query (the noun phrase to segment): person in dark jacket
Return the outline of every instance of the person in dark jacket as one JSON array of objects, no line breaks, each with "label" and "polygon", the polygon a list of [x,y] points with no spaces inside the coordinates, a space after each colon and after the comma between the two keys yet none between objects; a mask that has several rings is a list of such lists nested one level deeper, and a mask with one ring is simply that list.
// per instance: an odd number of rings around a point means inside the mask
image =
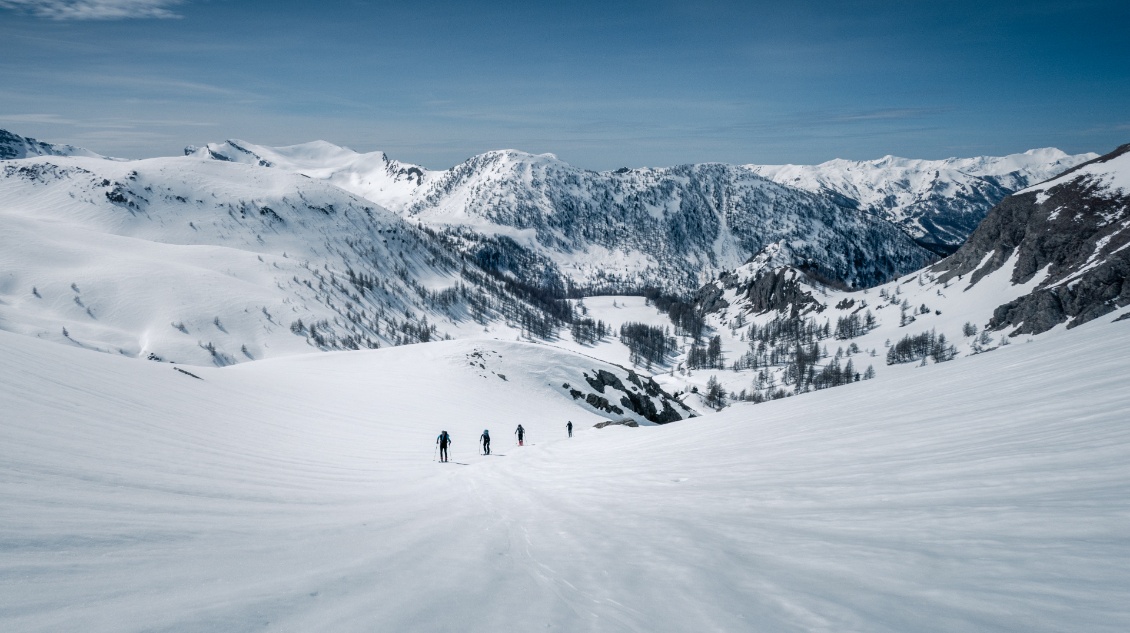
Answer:
[{"label": "person in dark jacket", "polygon": [[490,455],[490,441],[489,430],[484,430],[480,438],[483,450],[483,455]]},{"label": "person in dark jacket", "polygon": [[515,432],[517,436],[519,446],[524,446],[524,440],[525,430],[521,424],[519,424]]},{"label": "person in dark jacket", "polygon": [[572,438],[573,426],[572,421],[568,421],[566,426],[568,434],[568,437]]},{"label": "person in dark jacket", "polygon": [[448,446],[452,441],[450,436],[445,429],[437,438],[437,443],[439,447],[440,455],[440,462],[448,462]]}]

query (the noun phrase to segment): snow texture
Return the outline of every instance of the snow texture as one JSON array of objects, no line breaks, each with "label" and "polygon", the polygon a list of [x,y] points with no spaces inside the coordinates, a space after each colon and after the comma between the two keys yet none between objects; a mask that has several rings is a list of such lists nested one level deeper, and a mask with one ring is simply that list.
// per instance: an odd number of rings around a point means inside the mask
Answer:
[{"label": "snow texture", "polygon": [[[579,407],[554,384],[589,367],[586,360],[541,346],[455,342],[293,357],[220,368],[179,368],[75,349],[0,331],[0,597],[0,629],[8,631],[386,630],[813,631],[1125,631],[1130,625],[1128,604],[1130,436],[1126,322],[1103,321],[959,361],[660,427],[590,429],[599,417]],[[441,429],[454,436],[451,463],[432,462],[434,440]],[[494,438],[494,455],[477,455],[475,440],[488,427]],[[511,433],[519,422],[530,430],[528,447],[515,447]],[[566,419],[578,425],[574,439],[565,439]],[[478,351],[486,368],[467,361]]]}]

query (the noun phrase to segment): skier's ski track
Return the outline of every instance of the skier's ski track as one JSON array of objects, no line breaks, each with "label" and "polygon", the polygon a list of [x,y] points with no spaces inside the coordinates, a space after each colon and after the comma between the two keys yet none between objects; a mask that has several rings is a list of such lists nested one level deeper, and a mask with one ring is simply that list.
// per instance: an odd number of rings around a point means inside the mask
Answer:
[{"label": "skier's ski track", "polygon": [[[629,631],[644,630],[633,624],[647,619],[644,613],[609,598],[601,598],[571,582],[538,552],[535,543],[549,537],[554,546],[575,552],[583,550],[584,544],[568,538],[568,532],[561,528],[554,534],[545,533],[536,537],[531,535],[531,526],[565,526],[570,514],[551,507],[531,493],[530,482],[523,476],[520,468],[501,469],[497,462],[488,462],[478,466],[468,481],[469,488],[482,505],[498,516],[499,524],[506,527],[508,553],[514,540],[522,542],[521,559],[514,562],[520,566],[522,573],[555,596],[560,608],[567,609],[572,618],[556,619],[546,624],[571,630],[576,627],[588,627],[599,625],[600,630],[618,630]],[[524,453],[526,460],[547,457],[543,455]],[[486,479],[490,485],[479,484],[478,479]],[[609,624],[614,624],[616,629],[608,629]]]}]

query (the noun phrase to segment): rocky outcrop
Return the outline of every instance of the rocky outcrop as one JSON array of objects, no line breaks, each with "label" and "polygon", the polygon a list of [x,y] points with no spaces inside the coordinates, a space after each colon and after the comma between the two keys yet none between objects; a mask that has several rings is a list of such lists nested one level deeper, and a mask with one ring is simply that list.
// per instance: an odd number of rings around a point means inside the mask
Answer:
[{"label": "rocky outcrop", "polygon": [[594,428],[600,429],[601,428],[605,428],[609,426],[623,426],[635,428],[640,425],[635,421],[630,419],[614,420],[609,420],[601,422],[594,425]]},{"label": "rocky outcrop", "polygon": [[739,287],[739,296],[743,298],[754,312],[764,312],[773,311],[788,312],[794,316],[807,307],[821,304],[801,282],[802,277],[795,270],[787,269],[762,271]]},{"label": "rocky outcrop", "polygon": [[637,414],[644,419],[657,424],[663,424],[695,416],[692,411],[663,391],[651,377],[644,377],[631,370],[627,370],[627,382],[613,372],[600,368],[591,374],[583,374],[586,381],[595,392],[586,393],[566,383],[561,386],[574,400],[582,399],[593,408],[615,415],[624,415],[626,411]]}]

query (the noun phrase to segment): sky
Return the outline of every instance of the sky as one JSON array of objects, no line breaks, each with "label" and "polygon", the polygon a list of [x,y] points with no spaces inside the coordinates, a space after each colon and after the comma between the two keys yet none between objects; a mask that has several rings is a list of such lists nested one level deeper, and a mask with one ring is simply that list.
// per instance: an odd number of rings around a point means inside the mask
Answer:
[{"label": "sky", "polygon": [[895,2],[729,1],[452,1],[270,0],[0,0],[0,128],[45,141],[78,145],[106,155],[133,158],[180,154],[184,147],[233,138],[276,147],[321,139],[360,151],[380,150],[400,160],[440,170],[487,150],[509,148],[555,155],[573,165],[594,170],[713,161],[740,164],[818,163],[835,158],[870,159],[890,154],[918,158],[1007,154],[1050,145],[1071,153],[1108,151],[1130,140],[1130,3],[1124,0]]}]

